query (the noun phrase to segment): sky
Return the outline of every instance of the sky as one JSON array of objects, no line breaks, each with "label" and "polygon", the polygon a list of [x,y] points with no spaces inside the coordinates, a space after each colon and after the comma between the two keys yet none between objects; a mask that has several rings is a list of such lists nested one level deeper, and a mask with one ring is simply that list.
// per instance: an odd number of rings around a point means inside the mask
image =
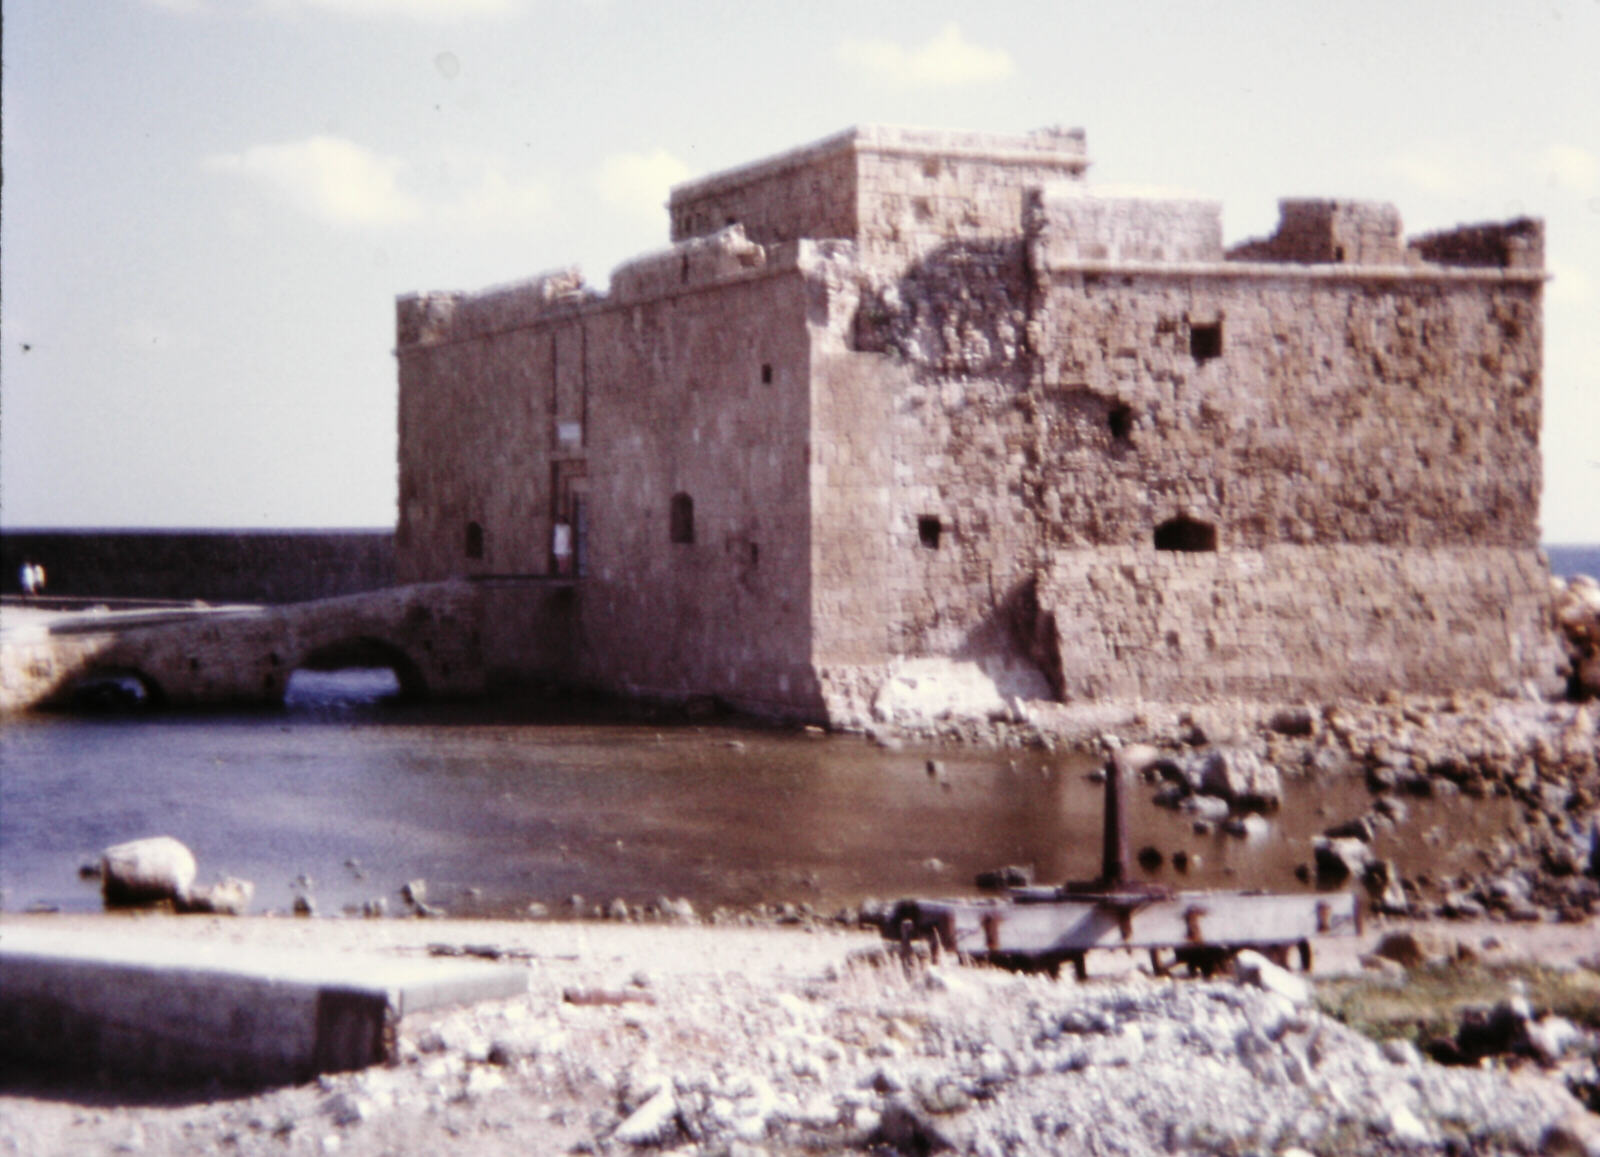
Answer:
[{"label": "sky", "polygon": [[1051,124],[1086,128],[1093,185],[1221,199],[1227,242],[1272,232],[1279,196],[1339,196],[1396,202],[1409,233],[1528,214],[1547,221],[1543,541],[1600,543],[1600,96],[1594,77],[1600,0],[1344,0],[1336,5],[1289,0],[986,0],[730,0],[4,0],[0,253],[0,525],[14,527],[352,527],[393,525],[396,503],[394,297],[422,289],[477,289],[577,263],[597,289],[621,261],[667,244],[666,195],[673,183],[782,151],[858,124],[880,123],[1019,133]]}]

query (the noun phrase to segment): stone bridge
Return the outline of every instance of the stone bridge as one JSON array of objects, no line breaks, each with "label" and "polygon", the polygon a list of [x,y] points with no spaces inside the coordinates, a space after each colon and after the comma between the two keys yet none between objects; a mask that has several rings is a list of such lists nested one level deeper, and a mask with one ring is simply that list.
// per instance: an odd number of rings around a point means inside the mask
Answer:
[{"label": "stone bridge", "polygon": [[151,705],[280,703],[293,670],[383,666],[394,670],[404,695],[456,697],[482,693],[486,679],[482,651],[482,600],[471,582],[447,582],[390,588],[370,593],[271,607],[207,608],[73,615],[7,627],[0,639],[0,711],[64,703],[92,683],[118,684]]}]

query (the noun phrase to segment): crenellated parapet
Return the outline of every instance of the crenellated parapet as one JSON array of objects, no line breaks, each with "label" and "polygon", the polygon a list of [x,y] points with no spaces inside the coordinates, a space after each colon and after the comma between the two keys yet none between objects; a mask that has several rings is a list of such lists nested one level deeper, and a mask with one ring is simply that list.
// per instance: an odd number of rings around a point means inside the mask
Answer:
[{"label": "crenellated parapet", "polygon": [[492,287],[475,293],[430,291],[397,298],[397,341],[401,348],[485,336],[569,314],[573,307],[598,300],[600,296],[586,287],[582,273],[575,265],[520,281]]},{"label": "crenellated parapet", "polygon": [[1519,218],[1511,221],[1470,225],[1423,235],[1409,242],[1409,249],[1427,262],[1442,266],[1538,271],[1544,270],[1544,225],[1541,219]]}]

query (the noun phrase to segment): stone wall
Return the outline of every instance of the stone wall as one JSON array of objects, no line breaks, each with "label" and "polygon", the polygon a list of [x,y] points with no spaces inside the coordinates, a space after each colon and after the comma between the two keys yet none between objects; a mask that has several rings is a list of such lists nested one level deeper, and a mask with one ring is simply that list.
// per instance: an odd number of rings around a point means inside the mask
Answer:
[{"label": "stone wall", "polygon": [[848,238],[856,235],[858,223],[858,189],[854,157],[855,129],[774,158],[675,187],[670,198],[671,240],[677,242],[710,234],[737,223],[749,238],[765,245],[807,239]]},{"label": "stone wall", "polygon": [[808,290],[799,252],[731,280],[595,313],[590,319],[589,566],[580,591],[580,665],[584,677],[601,685],[647,695],[715,694],[732,702],[774,710],[815,700],[809,672],[810,538],[807,503],[809,381]]},{"label": "stone wall", "polygon": [[[879,548],[851,544],[847,556],[875,560],[870,567],[837,567],[838,595],[816,607],[818,640],[883,638],[885,655],[999,655],[1035,576],[1061,548],[1252,552],[1279,545],[1368,545],[1423,551],[1469,546],[1532,550],[1537,542],[1540,389],[1539,278],[1459,275],[1450,270],[1223,263],[1213,207],[1205,204],[1107,201],[1075,195],[1041,197],[1027,243],[947,245],[886,280],[868,268],[853,329],[816,353],[819,398],[834,393],[846,420],[817,424],[829,487],[812,489],[820,528],[847,507],[886,521]],[[855,645],[818,652],[839,663],[866,661]],[[870,594],[844,595],[857,574],[871,574]],[[1505,656],[1500,640],[1480,638],[1488,653]],[[867,399],[889,422],[860,416]]]},{"label": "stone wall", "polygon": [[[736,227],[619,268],[610,298],[580,302],[500,304],[506,328],[484,327],[472,301],[430,308],[438,294],[401,301],[401,524],[398,567],[403,580],[551,573],[551,529],[557,516],[572,520],[582,541],[583,572],[558,635],[571,643],[561,663],[541,630],[521,658],[508,644],[495,663],[642,695],[709,694],[767,711],[815,710],[809,656],[810,539],[806,508],[809,433],[808,244],[768,249],[752,245]],[[688,518],[682,541],[675,541],[674,507]]]},{"label": "stone wall", "polygon": [[[1537,281],[1479,282],[1437,278],[1298,277],[1266,269],[1248,276],[1105,276],[1063,269],[1052,272],[1038,315],[1038,462],[1050,464],[1023,480],[1047,513],[1043,532],[1054,545],[1128,545],[1149,540],[1156,526],[1179,515],[1206,521],[1230,549],[1275,543],[1535,546],[1541,477],[1538,444],[1541,414],[1540,285]],[[1108,415],[1103,426],[1083,418],[1098,409]]]},{"label": "stone wall", "polygon": [[210,530],[9,530],[0,535],[0,589],[9,594],[20,592],[20,567],[27,561],[46,567],[48,596],[118,599],[204,600],[214,602],[282,603],[331,597],[382,588],[394,582],[394,536],[390,530],[302,531]]},{"label": "stone wall", "polygon": [[[440,327],[430,339],[400,346],[400,511],[397,535],[397,572],[400,583],[492,574],[547,574],[551,567],[552,528],[581,466],[589,374],[588,327],[582,309],[556,306],[539,323],[482,330],[468,317],[459,331]],[[402,302],[401,336],[405,335],[408,303]]]},{"label": "stone wall", "polygon": [[1415,549],[1345,546],[1272,546],[1261,550],[1179,553],[1130,548],[1058,552],[1042,575],[1037,593],[1037,657],[1051,673],[1064,700],[1115,697],[1176,701],[1240,698],[1364,698],[1394,686],[1428,694],[1476,688],[1508,693],[1555,692],[1560,658],[1549,629],[1551,605],[1543,562],[1536,551],[1459,548]]}]

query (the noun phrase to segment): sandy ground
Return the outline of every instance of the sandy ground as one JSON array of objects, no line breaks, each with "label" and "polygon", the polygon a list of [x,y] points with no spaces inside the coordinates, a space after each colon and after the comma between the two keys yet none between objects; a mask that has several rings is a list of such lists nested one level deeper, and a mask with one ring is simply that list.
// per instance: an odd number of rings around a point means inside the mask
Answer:
[{"label": "sandy ground", "polygon": [[[736,972],[755,977],[816,974],[857,951],[884,943],[876,931],[545,921],[513,921],[393,918],[389,919],[175,916],[160,913],[0,915],[0,937],[8,927],[38,927],[82,932],[100,937],[122,934],[337,952],[426,955],[430,945],[491,946],[514,958],[532,961],[552,977],[569,983],[623,980],[640,969],[666,974]],[[1600,955],[1600,923],[1423,922],[1369,918],[1361,936],[1321,939],[1315,943],[1314,976],[1337,975],[1361,970],[1360,957],[1370,952],[1386,932],[1408,928],[1426,929],[1469,945],[1490,961],[1532,960],[1565,967]],[[1136,965],[1143,957],[1108,950],[1090,956],[1091,975],[1114,975]]]}]

